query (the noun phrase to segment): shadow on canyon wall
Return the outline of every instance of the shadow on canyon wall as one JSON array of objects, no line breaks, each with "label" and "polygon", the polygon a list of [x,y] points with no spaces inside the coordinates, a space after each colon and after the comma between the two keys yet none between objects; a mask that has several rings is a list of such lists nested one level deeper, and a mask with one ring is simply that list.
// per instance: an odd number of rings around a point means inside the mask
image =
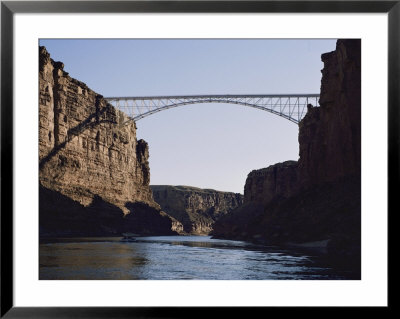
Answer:
[{"label": "shadow on canyon wall", "polygon": [[[98,104],[98,98],[96,98],[96,112],[89,115],[86,119],[82,121],[77,125],[67,131],[67,136],[65,141],[54,146],[54,148],[44,157],[39,161],[39,170],[41,170],[45,164],[51,160],[55,156],[63,149],[66,148],[67,144],[72,140],[72,138],[79,135],[84,131],[88,129],[93,129],[97,126],[104,123],[108,123],[117,124],[116,122],[106,119],[99,119],[102,114],[106,113],[109,109],[107,107],[99,109]],[[95,121],[92,120],[95,119]]]},{"label": "shadow on canyon wall", "polygon": [[160,211],[152,207],[145,203],[138,202],[125,204],[131,213],[124,215],[123,211],[118,207],[110,203],[105,201],[99,195],[94,195],[92,203],[86,207],[68,197],[39,185],[39,205],[40,209],[39,220],[39,233],[40,237],[54,237],[109,236],[121,236],[123,232],[133,232],[142,235],[177,235],[177,233],[171,230],[172,226],[171,220],[168,216],[160,214]]}]

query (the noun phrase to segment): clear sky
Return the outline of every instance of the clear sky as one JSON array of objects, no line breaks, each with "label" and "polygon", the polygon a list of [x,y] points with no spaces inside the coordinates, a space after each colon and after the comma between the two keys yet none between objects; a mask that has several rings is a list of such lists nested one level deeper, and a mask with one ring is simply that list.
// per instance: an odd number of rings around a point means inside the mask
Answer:
[{"label": "clear sky", "polygon": [[[104,96],[138,96],[212,94],[280,94],[319,93],[322,67],[321,54],[335,50],[336,40],[270,40],[266,39],[242,40],[172,40],[168,39],[128,40],[41,40],[39,44],[45,46],[54,60],[64,62],[66,71],[73,77],[87,84],[91,89]],[[242,193],[247,175],[251,170],[265,167],[282,161],[298,159],[298,125],[273,114],[245,106],[229,104],[194,104],[166,110],[137,121],[137,137],[149,142],[151,185],[186,185]]]}]

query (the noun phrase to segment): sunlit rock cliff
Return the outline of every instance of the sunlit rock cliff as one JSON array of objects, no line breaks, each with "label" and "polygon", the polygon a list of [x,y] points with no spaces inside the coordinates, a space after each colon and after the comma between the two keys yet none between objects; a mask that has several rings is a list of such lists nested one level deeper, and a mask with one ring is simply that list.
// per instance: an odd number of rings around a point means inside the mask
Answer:
[{"label": "sunlit rock cliff", "polygon": [[115,234],[126,231],[169,234],[173,223],[178,227],[175,220],[164,213],[160,213],[160,208],[154,201],[149,187],[150,175],[148,160],[148,146],[145,141],[136,139],[136,127],[134,122],[121,126],[127,119],[126,115],[106,102],[103,97],[90,89],[83,83],[70,77],[64,69],[63,63],[53,61],[45,47],[39,47],[39,166],[40,226],[41,234]]},{"label": "sunlit rock cliff", "polygon": [[308,112],[299,125],[299,162],[291,161],[274,165],[263,169],[253,171],[248,175],[244,189],[244,205],[218,220],[214,226],[213,236],[219,238],[243,239],[267,243],[301,244],[308,242],[326,242],[328,251],[351,256],[359,263],[361,231],[361,40],[338,40],[335,51],[321,55],[324,66],[322,73],[320,100],[320,107],[308,108]]},{"label": "sunlit rock cliff", "polygon": [[206,235],[212,230],[214,222],[242,204],[243,200],[243,195],[235,193],[218,191],[210,189],[203,189],[187,186],[151,185],[153,193],[154,199],[166,213],[178,220],[183,226],[183,233],[199,235]]}]

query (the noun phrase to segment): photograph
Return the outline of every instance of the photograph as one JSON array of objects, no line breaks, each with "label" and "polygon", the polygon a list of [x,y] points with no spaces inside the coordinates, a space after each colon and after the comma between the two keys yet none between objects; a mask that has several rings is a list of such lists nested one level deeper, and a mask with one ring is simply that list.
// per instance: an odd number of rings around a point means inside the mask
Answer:
[{"label": "photograph", "polygon": [[1,48],[1,200],[1,249],[0,318],[182,318],[235,315],[243,318],[269,315],[271,311],[303,312],[311,310],[353,311],[390,308],[389,236],[390,212],[398,212],[399,165],[400,41],[400,1],[261,1],[152,1],[9,1],[0,1]]},{"label": "photograph", "polygon": [[361,38],[290,39],[213,38],[179,39],[112,39],[40,38],[39,43],[38,167],[39,171],[39,280],[361,280]]}]

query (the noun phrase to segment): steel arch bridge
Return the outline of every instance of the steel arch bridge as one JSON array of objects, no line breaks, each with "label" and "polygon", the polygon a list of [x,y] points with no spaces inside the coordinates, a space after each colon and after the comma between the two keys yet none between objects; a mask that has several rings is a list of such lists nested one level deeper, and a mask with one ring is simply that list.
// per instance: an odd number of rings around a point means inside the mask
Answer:
[{"label": "steel arch bridge", "polygon": [[124,125],[132,121],[137,121],[152,114],[175,107],[192,104],[207,103],[220,103],[237,104],[255,108],[275,114],[297,124],[298,124],[305,115],[307,111],[307,107],[310,103],[314,107],[319,107],[319,94],[280,94],[276,95],[197,95],[175,96],[158,96],[136,97],[106,97],[105,99],[116,108],[127,114],[130,119],[121,124]]}]

